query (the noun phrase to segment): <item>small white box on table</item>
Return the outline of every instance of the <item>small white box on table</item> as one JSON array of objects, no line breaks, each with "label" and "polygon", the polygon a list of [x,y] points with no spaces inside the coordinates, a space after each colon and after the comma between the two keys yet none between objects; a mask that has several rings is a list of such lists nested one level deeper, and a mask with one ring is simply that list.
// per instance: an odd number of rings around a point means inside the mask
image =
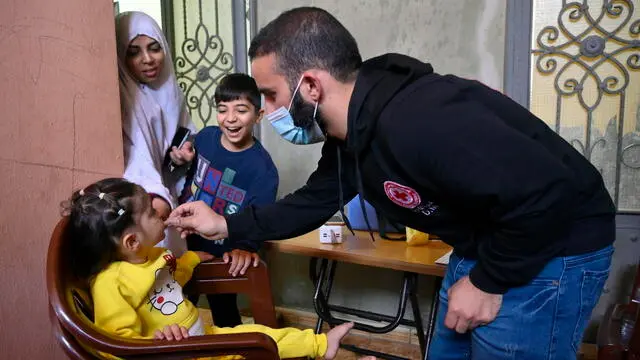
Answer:
[{"label": "small white box on table", "polygon": [[319,239],[321,243],[332,244],[337,244],[342,243],[342,229],[345,223],[339,222],[328,222],[321,226],[319,230]]}]

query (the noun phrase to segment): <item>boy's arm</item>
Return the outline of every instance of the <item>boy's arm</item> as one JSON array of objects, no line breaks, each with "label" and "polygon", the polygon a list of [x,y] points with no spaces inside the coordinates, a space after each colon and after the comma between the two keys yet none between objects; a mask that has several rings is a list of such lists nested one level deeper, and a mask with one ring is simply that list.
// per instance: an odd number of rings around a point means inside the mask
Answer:
[{"label": "boy's arm", "polygon": [[133,306],[127,302],[121,286],[117,278],[110,276],[99,276],[92,286],[91,291],[94,304],[94,322],[96,326],[110,334],[131,339],[137,339],[152,338],[142,336],[142,322]]},{"label": "boy's arm", "polygon": [[279,179],[277,170],[274,166],[261,176],[255,179],[251,189],[253,196],[249,200],[248,205],[253,205],[270,204],[275,202],[279,183]]},{"label": "boy's arm", "polygon": [[200,258],[195,252],[191,251],[186,251],[181,257],[176,260],[176,270],[174,274],[175,280],[183,287],[191,278],[193,274],[193,271],[197,265],[201,262]]}]

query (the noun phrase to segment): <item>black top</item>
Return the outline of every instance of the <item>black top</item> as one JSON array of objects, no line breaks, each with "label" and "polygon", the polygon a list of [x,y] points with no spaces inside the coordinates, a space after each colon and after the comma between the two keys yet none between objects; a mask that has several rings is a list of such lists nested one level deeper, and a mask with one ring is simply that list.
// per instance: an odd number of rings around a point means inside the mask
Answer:
[{"label": "black top", "polygon": [[453,247],[457,254],[479,260],[469,276],[476,287],[491,293],[504,293],[508,288],[527,284],[552,257],[574,255],[597,250],[612,243],[615,235],[615,208],[599,173],[582,155],[538,118],[512,100],[478,82],[434,73],[430,65],[400,54],[387,54],[365,62],[359,72],[349,107],[347,140],[343,142],[331,138],[324,144],[318,166],[305,186],[272,205],[247,207],[244,211],[227,217],[230,241],[245,240],[257,241],[287,238],[300,235],[319,227],[340,208],[340,191],[347,201],[359,193],[383,215],[412,228],[437,235]]}]

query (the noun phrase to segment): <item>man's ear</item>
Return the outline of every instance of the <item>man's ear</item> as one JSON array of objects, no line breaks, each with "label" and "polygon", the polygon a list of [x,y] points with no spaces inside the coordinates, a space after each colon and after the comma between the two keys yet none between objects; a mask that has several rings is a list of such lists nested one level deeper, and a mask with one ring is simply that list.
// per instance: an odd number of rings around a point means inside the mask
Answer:
[{"label": "man's ear", "polygon": [[136,253],[139,249],[140,247],[140,243],[136,235],[137,234],[133,232],[129,232],[125,234],[124,234],[121,240],[122,249],[128,252]]},{"label": "man's ear", "polygon": [[301,86],[301,90],[303,98],[309,102],[315,103],[320,102],[321,96],[322,98],[323,89],[318,72],[310,70],[303,73],[304,78]]}]

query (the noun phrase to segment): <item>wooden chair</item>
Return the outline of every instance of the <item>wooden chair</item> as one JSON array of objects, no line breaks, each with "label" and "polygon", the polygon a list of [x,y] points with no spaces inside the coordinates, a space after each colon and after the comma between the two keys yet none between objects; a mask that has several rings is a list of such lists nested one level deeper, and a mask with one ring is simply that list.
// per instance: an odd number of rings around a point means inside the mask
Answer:
[{"label": "wooden chair", "polygon": [[637,267],[636,275],[629,303],[625,304],[616,304],[609,308],[604,317],[598,330],[597,340],[599,360],[640,360],[640,263]]},{"label": "wooden chair", "polygon": [[[193,337],[179,342],[125,339],[112,336],[93,326],[92,321],[93,311],[86,286],[79,285],[70,272],[64,250],[67,219],[63,218],[56,226],[49,245],[47,260],[47,284],[53,332],[68,356],[73,359],[97,359],[96,350],[127,359],[178,359],[217,356],[229,354],[241,355],[248,359],[258,359],[262,360],[279,359],[278,352],[275,342],[265,334],[259,333],[231,334]],[[250,296],[253,315],[256,323],[272,327],[277,327],[267,268],[263,261],[257,268],[250,268],[244,276],[232,277],[228,274],[228,265],[218,261],[202,263],[197,267],[191,282],[184,287],[186,292],[206,294],[217,293],[244,293]]]}]

